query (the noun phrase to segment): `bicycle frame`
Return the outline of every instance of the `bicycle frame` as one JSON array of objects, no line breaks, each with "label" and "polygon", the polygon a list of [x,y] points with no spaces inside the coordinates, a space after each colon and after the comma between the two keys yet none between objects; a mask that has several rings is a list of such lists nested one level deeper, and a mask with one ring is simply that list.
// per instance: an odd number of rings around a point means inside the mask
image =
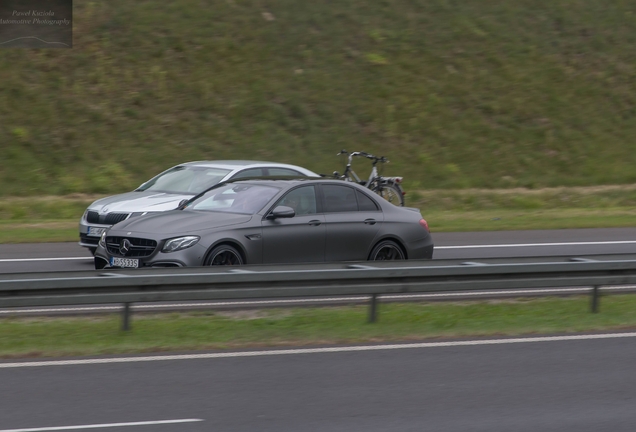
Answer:
[{"label": "bicycle frame", "polygon": [[[364,152],[352,152],[350,153],[345,150],[341,150],[337,155],[348,154],[348,161],[345,170],[341,176],[336,171],[333,175],[345,181],[356,182],[364,186],[374,192],[382,196],[392,203],[393,197],[397,197],[400,206],[404,206],[404,193],[400,185],[402,181],[402,177],[383,177],[379,175],[379,171],[376,166],[378,162],[385,163],[390,161],[383,157],[377,157],[371,154]],[[367,181],[362,181],[352,168],[352,161],[354,156],[363,156],[372,160],[372,169]]]}]

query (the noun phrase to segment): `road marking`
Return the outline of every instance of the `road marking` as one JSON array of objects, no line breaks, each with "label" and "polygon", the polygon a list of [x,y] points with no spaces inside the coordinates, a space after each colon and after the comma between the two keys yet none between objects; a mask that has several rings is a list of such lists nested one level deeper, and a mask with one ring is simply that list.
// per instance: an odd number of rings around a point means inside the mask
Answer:
[{"label": "road marking", "polygon": [[435,246],[434,250],[445,249],[459,249],[482,248],[498,248],[521,247],[535,247],[558,246],[571,246],[594,245],[609,245],[632,244],[636,244],[636,241],[600,241],[598,242],[573,242],[551,243],[538,243],[516,244],[496,244],[474,245],[441,246]]},{"label": "road marking", "polygon": [[[550,243],[538,243],[516,244],[499,244],[467,245],[443,246],[435,246],[435,250],[465,249],[484,248],[501,248],[524,247],[541,247],[564,246],[600,245],[611,245],[632,244],[636,244],[636,240],[634,241],[608,241],[586,242],[572,242]],[[0,263],[5,262],[21,262],[44,261],[82,260],[88,261],[94,259],[87,257],[61,257],[57,258],[32,258],[10,259],[0,259]]]},{"label": "road marking", "polygon": [[73,426],[49,427],[20,429],[0,430],[0,432],[29,432],[52,431],[59,431],[83,429],[109,428],[116,427],[143,426],[149,425],[170,424],[196,422],[204,421],[201,419],[177,419],[175,420],[147,421],[139,422],[118,423],[104,424],[79,425]]},{"label": "road marking", "polygon": [[535,337],[460,341],[381,345],[348,346],[342,347],[274,350],[196,354],[180,355],[164,355],[136,357],[104,358],[66,360],[0,363],[0,369],[34,367],[80,365],[124,363],[131,363],[161,361],[172,361],[206,359],[254,357],[305,354],[335,353],[407,349],[493,345],[547,342],[589,340],[603,339],[630,338],[636,337],[636,332],[620,333],[562,336]]}]

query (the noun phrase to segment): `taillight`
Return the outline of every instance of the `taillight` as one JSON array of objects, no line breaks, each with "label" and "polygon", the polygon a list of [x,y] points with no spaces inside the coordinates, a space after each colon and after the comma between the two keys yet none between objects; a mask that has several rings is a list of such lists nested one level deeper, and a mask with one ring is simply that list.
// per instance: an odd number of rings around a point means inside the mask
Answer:
[{"label": "taillight", "polygon": [[430,230],[428,225],[425,219],[420,219],[419,224],[430,233]]}]

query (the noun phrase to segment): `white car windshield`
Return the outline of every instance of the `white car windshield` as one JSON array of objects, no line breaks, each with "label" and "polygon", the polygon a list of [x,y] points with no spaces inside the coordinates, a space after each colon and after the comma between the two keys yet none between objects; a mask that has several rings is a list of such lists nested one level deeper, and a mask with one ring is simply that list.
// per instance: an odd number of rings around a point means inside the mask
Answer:
[{"label": "white car windshield", "polygon": [[188,205],[185,209],[251,214],[256,213],[265,207],[279,191],[278,188],[267,186],[247,184],[228,184],[212,190]]},{"label": "white car windshield", "polygon": [[197,194],[214,185],[219,183],[231,170],[211,167],[193,166],[177,166],[153,178],[140,186],[136,191],[151,191],[182,194]]}]

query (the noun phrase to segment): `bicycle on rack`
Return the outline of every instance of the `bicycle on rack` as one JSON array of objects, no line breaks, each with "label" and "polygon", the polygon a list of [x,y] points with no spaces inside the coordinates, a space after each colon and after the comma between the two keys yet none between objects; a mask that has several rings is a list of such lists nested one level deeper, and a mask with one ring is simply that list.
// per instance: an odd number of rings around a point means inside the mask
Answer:
[{"label": "bicycle on rack", "polygon": [[[389,162],[384,156],[378,157],[366,152],[352,152],[350,153],[345,150],[341,150],[337,155],[348,154],[348,161],[345,170],[341,176],[337,171],[333,173],[334,177],[347,181],[356,182],[366,187],[386,200],[397,206],[404,206],[405,203],[404,198],[405,193],[401,187],[402,177],[385,177],[381,176],[377,167],[378,162],[383,164]],[[352,168],[352,163],[353,157],[364,157],[372,161],[372,170],[367,181],[362,181]]]}]

